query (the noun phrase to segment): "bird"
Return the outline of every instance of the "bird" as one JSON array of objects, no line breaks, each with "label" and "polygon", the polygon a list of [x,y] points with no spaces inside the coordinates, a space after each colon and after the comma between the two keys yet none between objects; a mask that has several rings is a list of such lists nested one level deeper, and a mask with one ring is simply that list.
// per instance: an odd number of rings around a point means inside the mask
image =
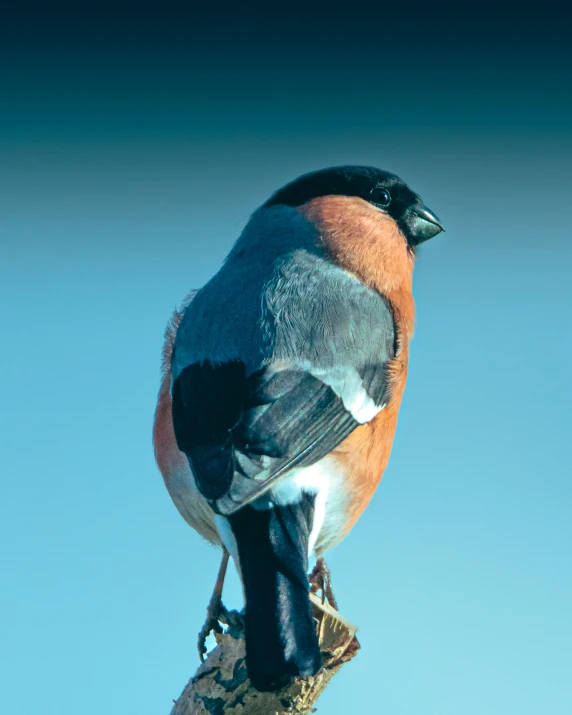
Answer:
[{"label": "bird", "polygon": [[208,541],[222,546],[225,554],[217,582],[219,598],[229,553],[242,581],[245,604],[246,665],[252,685],[260,691],[278,690],[296,677],[307,678],[320,672],[322,661],[309,598],[308,569],[311,557],[322,557],[350,532],[377,488],[388,463],[408,371],[409,344],[416,320],[411,278],[418,246],[444,230],[442,222],[398,175],[370,166],[346,165],[306,173],[274,192],[252,215],[217,272],[201,289],[192,292],[172,317],[165,334],[162,376],[154,422],[154,453],[171,498],[184,519]]}]

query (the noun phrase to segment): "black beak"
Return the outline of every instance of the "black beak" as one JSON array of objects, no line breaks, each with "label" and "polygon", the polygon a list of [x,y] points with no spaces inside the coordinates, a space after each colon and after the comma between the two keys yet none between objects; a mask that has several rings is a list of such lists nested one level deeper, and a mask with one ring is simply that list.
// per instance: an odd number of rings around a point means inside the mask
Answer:
[{"label": "black beak", "polygon": [[425,206],[414,207],[407,212],[404,222],[406,227],[406,235],[411,246],[415,246],[435,236],[445,230],[442,224],[436,215]]}]

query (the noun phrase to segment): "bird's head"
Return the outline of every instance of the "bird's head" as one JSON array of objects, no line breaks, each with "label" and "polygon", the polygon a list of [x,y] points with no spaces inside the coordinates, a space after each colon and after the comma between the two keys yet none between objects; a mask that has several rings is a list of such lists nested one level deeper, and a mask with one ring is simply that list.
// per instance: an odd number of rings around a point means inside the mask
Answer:
[{"label": "bird's head", "polygon": [[277,191],[264,205],[263,209],[282,206],[293,207],[316,227],[322,244],[336,262],[385,295],[411,290],[413,262],[416,246],[445,230],[437,216],[425,206],[421,198],[400,178],[392,173],[368,166],[341,166],[305,174]]},{"label": "bird's head", "polygon": [[445,229],[434,213],[425,206],[421,198],[399,177],[392,173],[368,166],[340,166],[313,172],[303,175],[279,190],[266,202],[265,206],[284,205],[296,207],[323,197],[338,196],[358,198],[366,202],[372,207],[390,216],[398,226],[408,245],[412,250],[421,243],[435,236]]}]

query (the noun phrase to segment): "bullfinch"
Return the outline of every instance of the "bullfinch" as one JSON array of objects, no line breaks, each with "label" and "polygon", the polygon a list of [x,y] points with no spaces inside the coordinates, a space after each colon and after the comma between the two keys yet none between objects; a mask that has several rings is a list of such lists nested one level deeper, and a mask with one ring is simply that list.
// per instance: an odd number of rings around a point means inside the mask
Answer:
[{"label": "bullfinch", "polygon": [[373,496],[388,462],[407,374],[409,345],[414,326],[412,276],[416,247],[444,229],[439,220],[397,175],[368,166],[341,166],[305,174],[277,191],[253,214],[219,270],[205,286],[192,294],[173,318],[166,332],[162,379],[154,425],[155,455],[170,495],[185,520],[211,542],[223,545],[233,558],[242,582],[245,600],[246,662],[251,683],[260,690],[276,690],[295,676],[308,677],[320,671],[321,657],[311,609],[307,574],[309,557],[322,555],[347,535]]}]

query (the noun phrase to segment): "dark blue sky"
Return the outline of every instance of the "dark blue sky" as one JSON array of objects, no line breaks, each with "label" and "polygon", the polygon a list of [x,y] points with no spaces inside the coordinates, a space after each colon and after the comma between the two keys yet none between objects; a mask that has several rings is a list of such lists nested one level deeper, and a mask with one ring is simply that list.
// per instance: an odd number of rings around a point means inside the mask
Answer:
[{"label": "dark blue sky", "polygon": [[194,134],[238,136],[317,134],[335,131],[405,129],[479,133],[495,131],[568,131],[572,120],[571,104],[564,88],[570,72],[569,29],[563,5],[484,3],[373,3],[353,9],[328,7],[321,11],[281,4],[250,12],[243,4],[231,9],[218,4],[211,12],[167,5],[160,11],[145,4],[134,6],[77,3],[72,7],[45,6],[3,19],[1,48],[6,100],[2,114],[2,135],[9,139],[53,138],[66,141],[102,138],[188,138]]}]

